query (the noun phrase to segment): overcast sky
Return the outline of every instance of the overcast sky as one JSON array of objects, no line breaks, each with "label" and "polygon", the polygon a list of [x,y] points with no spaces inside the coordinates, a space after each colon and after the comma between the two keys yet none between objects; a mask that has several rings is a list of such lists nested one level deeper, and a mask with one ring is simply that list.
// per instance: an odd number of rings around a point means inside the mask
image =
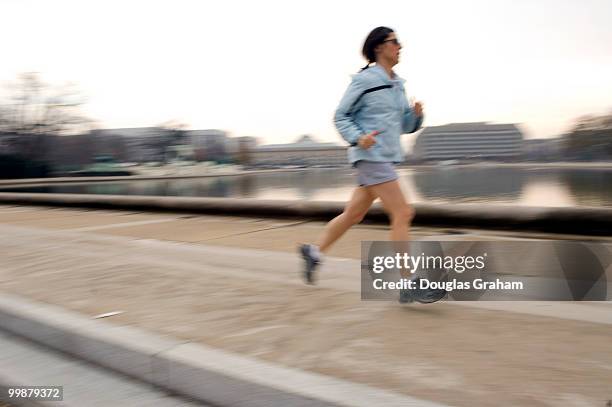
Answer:
[{"label": "overcast sky", "polygon": [[425,104],[427,126],[466,121],[521,122],[528,137],[551,137],[565,132],[577,116],[612,111],[612,0],[523,0],[455,1],[451,0],[298,2],[294,1],[153,1],[119,0],[55,1],[0,0],[0,35],[2,39],[0,82],[14,81],[19,72],[36,71],[48,83],[74,82],[89,97],[84,111],[104,127],[128,127],[151,126],[172,119],[182,120],[193,129],[220,128],[236,136],[254,136],[267,143],[291,142],[302,134],[311,134],[321,141],[341,142],[332,124],[332,114],[351,77],[364,63],[359,51],[368,32],[381,24],[395,29],[404,47],[396,72],[406,79],[406,92]]}]

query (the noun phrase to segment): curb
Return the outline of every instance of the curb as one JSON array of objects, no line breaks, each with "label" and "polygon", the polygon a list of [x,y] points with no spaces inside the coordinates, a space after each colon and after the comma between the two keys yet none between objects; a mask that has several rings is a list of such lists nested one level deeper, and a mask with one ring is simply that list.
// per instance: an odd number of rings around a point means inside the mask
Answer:
[{"label": "curb", "polygon": [[176,394],[189,397],[212,405],[250,407],[299,405],[304,406],[388,406],[439,407],[443,405],[384,390],[318,374],[285,367],[202,345],[159,336],[129,326],[117,326],[101,321],[92,320],[82,315],[50,305],[35,302],[15,295],[2,293],[0,297],[0,328],[46,346],[124,374]]},{"label": "curb", "polygon": [[237,172],[212,174],[190,175],[159,175],[155,176],[151,175],[112,176],[99,176],[81,177],[77,176],[71,177],[66,176],[62,177],[34,178],[8,179],[0,179],[0,186],[14,186],[41,185],[61,183],[97,183],[125,181],[162,180],[190,179],[203,178],[228,177],[249,175],[280,172],[297,172],[306,170],[304,169],[271,169],[269,170],[241,171]]},{"label": "curb", "polygon": [[[0,406],[2,402],[6,403],[10,403],[11,406],[32,407],[41,407],[48,406],[47,402],[30,399],[20,399],[18,400],[7,397],[4,392],[0,392]],[[25,387],[31,385],[28,383],[21,383],[17,382],[6,375],[0,374],[0,388],[9,387]],[[56,406],[60,407],[64,404],[60,402],[55,402]]]},{"label": "curb", "polygon": [[[340,214],[345,206],[344,202],[316,201],[294,201],[222,198],[106,195],[74,194],[18,193],[0,193],[0,204],[15,204],[112,209],[199,213],[223,215],[261,216],[277,218],[281,217],[323,220],[328,220]],[[595,207],[527,207],[500,205],[462,204],[415,204],[416,215],[413,224],[421,226],[478,228],[504,230],[521,230],[551,233],[602,236],[610,236],[612,232],[612,209]],[[375,223],[388,224],[388,217],[379,203],[375,203],[366,216],[366,220]]]}]

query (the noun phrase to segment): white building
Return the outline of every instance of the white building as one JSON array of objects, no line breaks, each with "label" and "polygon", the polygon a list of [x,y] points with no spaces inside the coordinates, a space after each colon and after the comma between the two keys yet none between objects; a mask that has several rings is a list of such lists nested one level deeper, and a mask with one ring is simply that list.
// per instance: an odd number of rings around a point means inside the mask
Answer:
[{"label": "white building", "polygon": [[487,160],[491,159],[513,161],[521,157],[523,144],[523,135],[515,124],[491,124],[484,122],[474,123],[456,123],[439,126],[426,127],[417,137],[414,148],[414,157],[420,161],[462,160]]},{"label": "white building", "polygon": [[317,142],[309,136],[305,135],[293,143],[264,145],[256,147],[251,153],[251,161],[253,165],[259,166],[268,165],[277,166],[288,165],[307,166],[322,165],[339,166],[348,165],[347,156],[347,147],[337,145],[333,143],[323,143]]}]

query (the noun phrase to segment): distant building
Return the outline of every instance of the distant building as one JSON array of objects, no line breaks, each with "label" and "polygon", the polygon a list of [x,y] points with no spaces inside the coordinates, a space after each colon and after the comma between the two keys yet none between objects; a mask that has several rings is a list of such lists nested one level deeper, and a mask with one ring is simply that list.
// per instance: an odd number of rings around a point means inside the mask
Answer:
[{"label": "distant building", "polygon": [[414,148],[414,157],[421,161],[466,160],[497,160],[514,161],[522,157],[523,135],[515,124],[491,124],[484,122],[474,123],[456,123],[439,126],[426,127],[417,137]]},{"label": "distant building", "polygon": [[251,152],[252,164],[258,166],[273,165],[271,166],[292,165],[302,166],[325,165],[331,165],[336,166],[347,165],[347,147],[337,145],[333,143],[321,143],[314,140],[311,136],[306,135],[299,138],[295,143],[263,145],[257,147]]},{"label": "distant building", "polygon": [[95,141],[96,149],[96,154],[107,151],[117,140],[121,140],[122,146],[125,150],[121,157],[115,157],[132,162],[142,162],[163,161],[165,158],[165,149],[169,135],[168,131],[158,127],[143,127],[137,128],[100,129],[91,131],[91,135]]},{"label": "distant building", "polygon": [[226,131],[213,129],[206,130],[191,130],[186,132],[188,141],[190,142],[194,149],[197,161],[228,161],[229,159],[230,152],[233,148],[233,144]]},{"label": "distant building", "polygon": [[183,131],[181,139],[175,139],[171,130],[158,127],[143,127],[141,128],[127,128],[95,130],[91,132],[96,144],[96,152],[109,153],[109,144],[116,144],[117,137],[121,139],[125,152],[119,157],[121,161],[140,162],[166,161],[166,159],[175,157],[178,151],[176,146],[185,146],[179,155],[186,156],[186,147],[190,146],[190,157],[200,161],[230,161],[230,150],[238,151],[237,142],[230,139],[224,130],[197,130]]},{"label": "distant building", "polygon": [[251,155],[258,143],[254,137],[228,137],[228,133],[222,130],[202,130],[180,131],[158,127],[142,127],[140,128],[126,128],[96,129],[80,135],[53,136],[42,134],[19,134],[0,131],[0,154],[23,154],[23,152],[34,152],[30,158],[48,161],[58,171],[75,170],[94,163],[96,157],[109,156],[116,162],[144,163],[149,162],[166,162],[170,160],[187,160],[214,161],[226,163],[231,162],[247,164],[252,160]]},{"label": "distant building", "polygon": [[257,139],[253,137],[238,137],[235,138],[237,145],[237,151],[234,155],[234,162],[239,164],[248,165],[253,165],[253,153],[257,146]]}]

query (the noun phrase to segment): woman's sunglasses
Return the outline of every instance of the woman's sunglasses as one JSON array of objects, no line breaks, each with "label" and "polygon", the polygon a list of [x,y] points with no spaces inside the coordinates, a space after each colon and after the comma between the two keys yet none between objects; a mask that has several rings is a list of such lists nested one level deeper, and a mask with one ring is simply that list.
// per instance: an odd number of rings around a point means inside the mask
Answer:
[{"label": "woman's sunglasses", "polygon": [[388,39],[383,41],[383,43],[390,42],[394,44],[395,45],[399,45],[397,46],[401,45],[397,38],[392,38],[394,39]]}]

